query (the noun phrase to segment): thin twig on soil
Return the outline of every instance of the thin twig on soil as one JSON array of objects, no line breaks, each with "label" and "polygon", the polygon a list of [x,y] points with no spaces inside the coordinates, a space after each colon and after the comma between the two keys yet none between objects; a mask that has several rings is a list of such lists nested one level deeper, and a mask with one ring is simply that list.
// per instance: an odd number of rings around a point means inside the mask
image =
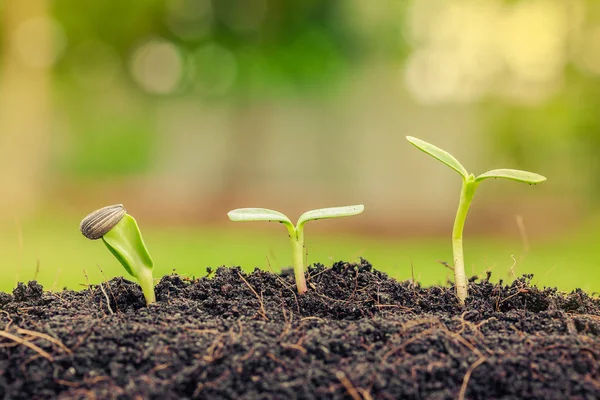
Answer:
[{"label": "thin twig on soil", "polygon": [[513,278],[514,279],[516,279],[515,266],[516,268],[517,261],[513,254],[510,255],[512,256],[510,256],[513,261],[513,263],[509,270],[509,276]]},{"label": "thin twig on soil", "polygon": [[600,322],[600,316],[591,314],[582,314],[570,313],[566,313],[571,316],[584,317],[592,319],[598,322]]},{"label": "thin twig on soil", "polygon": [[600,381],[594,379],[588,375],[586,375],[584,379],[587,382],[591,384],[597,388],[599,391],[600,389]]},{"label": "thin twig on soil", "polygon": [[544,278],[557,267],[557,264],[555,264],[541,277]]},{"label": "thin twig on soil", "polygon": [[413,292],[413,296],[416,297],[416,284],[414,272],[414,266],[412,260],[410,262],[411,268],[412,282],[411,287]]},{"label": "thin twig on soil", "polygon": [[385,363],[389,357],[403,349],[409,344],[434,331],[437,327],[432,327],[426,329],[402,343],[398,346],[390,350],[384,354],[381,360],[381,364]]},{"label": "thin twig on soil", "polygon": [[110,305],[110,300],[101,282],[99,285],[99,286],[101,290],[105,297],[107,303],[107,307],[110,313],[110,314],[114,314],[114,313]]},{"label": "thin twig on soil", "polygon": [[488,359],[485,357],[481,357],[472,364],[465,374],[457,400],[464,400],[471,375],[476,368]]},{"label": "thin twig on soil", "polygon": [[337,371],[335,374],[338,379],[342,385],[343,385],[347,392],[350,397],[354,400],[363,400],[363,399],[354,385],[352,384],[343,371]]},{"label": "thin twig on soil", "polygon": [[291,292],[295,299],[296,304],[297,308],[297,312],[300,312],[300,309],[298,299],[293,289],[293,286],[287,284],[273,269],[270,263],[270,261],[268,257],[266,257],[267,262],[270,270],[278,281]]},{"label": "thin twig on soil", "polygon": [[291,344],[283,343],[281,345],[282,348],[287,349],[293,349],[298,351],[305,355],[307,354],[307,350],[303,347],[299,345],[295,344]]},{"label": "thin twig on soil", "polygon": [[158,372],[160,371],[168,368],[171,367],[172,363],[162,363],[164,364],[160,364],[152,368],[149,372],[152,373]]},{"label": "thin twig on soil", "polygon": [[190,329],[187,331],[201,334],[217,334],[220,332],[216,329]]},{"label": "thin twig on soil", "polygon": [[50,290],[50,292],[55,292],[61,272],[61,268],[58,268],[55,277],[55,279],[52,286]]},{"label": "thin twig on soil", "polygon": [[264,306],[262,295],[260,297],[258,294],[255,289],[251,286],[247,280],[241,275],[239,271],[237,273],[238,275],[244,282],[257,298],[259,302],[260,306],[259,314],[261,315],[263,319],[268,321],[269,319],[266,314],[266,312]]},{"label": "thin twig on soil", "polygon": [[352,300],[353,300],[356,294],[358,286],[358,271],[355,270],[354,284],[354,288],[353,291],[349,297],[344,301],[344,305],[347,304]]},{"label": "thin twig on soil", "polygon": [[61,379],[55,379],[54,382],[60,385],[69,387],[73,388],[77,388],[81,386],[84,383],[72,382]]},{"label": "thin twig on soil", "polygon": [[578,331],[575,325],[575,322],[571,318],[566,321],[566,325],[568,334],[573,335],[577,335],[578,333]]},{"label": "thin twig on soil", "polygon": [[233,326],[226,333],[222,333],[216,336],[211,344],[205,351],[205,355],[202,357],[206,362],[211,363],[220,358],[223,350],[226,345],[224,341],[225,338],[228,337],[234,342],[240,338],[243,334],[243,327],[242,323],[238,320],[239,331],[236,336]]},{"label": "thin twig on soil", "polygon": [[520,288],[517,292],[501,300],[498,298],[496,306],[496,311],[499,312],[499,306],[506,301],[522,293],[526,293],[530,292],[526,289],[522,288]]},{"label": "thin twig on soil", "polygon": [[223,340],[228,334],[219,334],[213,341],[210,346],[206,349],[205,354],[202,358],[205,362],[211,363],[220,358],[221,352],[224,347]]},{"label": "thin twig on soil", "polygon": [[92,305],[94,303],[93,298],[94,298],[93,294],[93,290],[90,284],[88,275],[86,270],[84,269],[82,269],[82,271],[84,275],[86,283],[85,287],[88,290],[89,300]]},{"label": "thin twig on soil", "polygon": [[[460,335],[461,334],[465,331],[467,327],[476,335],[483,337],[483,335],[480,331],[480,327],[483,322],[479,324],[476,324],[472,322],[465,319],[465,315],[469,313],[469,311],[466,311],[461,314],[459,320],[461,324],[461,329],[457,332],[456,333]],[[452,318],[455,319],[456,317]]]},{"label": "thin twig on soil", "polygon": [[20,328],[18,328],[17,333],[21,335],[27,335],[44,339],[50,342],[55,344],[69,354],[72,354],[72,351],[67,347],[59,340],[47,334]]},{"label": "thin twig on soil", "polygon": [[0,310],[0,314],[1,313],[5,314],[7,318],[9,321],[7,326],[3,328],[5,329],[3,330],[8,330],[8,329],[13,322],[13,320],[8,312],[4,310]]},{"label": "thin twig on soil", "polygon": [[371,395],[368,390],[361,388],[357,388],[357,389],[360,393],[362,396],[364,400],[373,400],[372,396]]},{"label": "thin twig on soil", "polygon": [[108,279],[105,274],[103,270],[100,266],[101,265],[97,264],[97,267],[100,271],[107,285],[108,289],[108,290],[115,301],[116,311],[119,312],[119,308],[114,293],[113,293]]},{"label": "thin twig on soil", "polygon": [[408,307],[402,306],[395,304],[381,304],[379,300],[379,286],[378,288],[377,299],[372,296],[370,296],[371,300],[375,302],[375,306],[379,308],[395,308],[403,310],[407,312],[412,312],[413,310],[414,309]]},{"label": "thin twig on soil", "polygon": [[307,282],[310,281],[320,275],[332,269],[332,267],[329,267],[325,268],[321,271],[314,275],[310,275],[310,273],[307,277]]},{"label": "thin twig on soil", "polygon": [[290,309],[290,319],[288,319],[288,315],[286,311],[285,304],[283,298],[283,294],[281,291],[280,294],[282,298],[281,304],[283,319],[284,317],[284,322],[286,325],[291,323],[293,320],[293,313]]},{"label": "thin twig on soil", "polygon": [[252,346],[246,354],[239,358],[239,361],[245,362],[247,360],[251,358],[255,351],[256,350],[254,346]]},{"label": "thin twig on soil", "polygon": [[269,352],[267,352],[266,355],[268,358],[281,365],[285,368],[288,368],[287,364],[283,361],[275,356],[273,353]]},{"label": "thin twig on soil", "polygon": [[319,322],[324,322],[325,320],[319,317],[310,316],[308,317],[304,317],[300,319],[300,322],[303,322],[311,320],[315,320]]},{"label": "thin twig on soil", "polygon": [[475,353],[481,358],[484,357],[480,350],[475,347],[474,345],[464,338],[459,334],[453,332],[447,329],[442,329],[441,331],[445,333],[454,338],[470,350]]},{"label": "thin twig on soil", "polygon": [[523,248],[524,253],[529,253],[530,248],[529,243],[528,237],[522,215],[516,215],[516,222],[518,227],[522,242]]},{"label": "thin twig on soil", "polygon": [[100,382],[110,382],[111,380],[112,379],[108,376],[98,376],[91,378],[84,378],[84,382],[88,385],[91,386],[96,384]]},{"label": "thin twig on soil", "polygon": [[454,267],[450,266],[448,262],[440,260],[438,260],[438,263],[442,264],[444,266],[452,271],[454,271]]},{"label": "thin twig on soil", "polygon": [[0,336],[4,337],[8,339],[28,347],[33,350],[41,356],[45,358],[51,362],[53,362],[53,357],[48,353],[36,345],[15,335],[9,333],[4,331],[0,331]]},{"label": "thin twig on soil", "polygon": [[38,257],[36,260],[36,268],[34,273],[33,280],[36,281],[40,271],[40,261]]},{"label": "thin twig on soil", "polygon": [[20,279],[20,275],[22,267],[23,251],[23,232],[21,224],[19,218],[15,215],[14,221],[17,232],[18,244],[18,256],[17,269],[15,275],[15,287],[19,283]]},{"label": "thin twig on soil", "polygon": [[290,332],[293,321],[293,314],[291,310],[290,311],[290,317],[289,321],[285,312],[285,306],[284,308],[282,304],[282,308],[284,319],[284,326],[278,338],[278,342],[281,342],[289,333]]}]

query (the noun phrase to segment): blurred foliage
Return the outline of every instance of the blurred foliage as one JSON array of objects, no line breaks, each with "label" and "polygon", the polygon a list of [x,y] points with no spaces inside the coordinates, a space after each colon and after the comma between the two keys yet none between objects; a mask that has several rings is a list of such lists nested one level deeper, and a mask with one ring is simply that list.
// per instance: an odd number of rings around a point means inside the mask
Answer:
[{"label": "blurred foliage", "polygon": [[115,177],[139,174],[147,171],[152,164],[152,159],[156,150],[156,127],[153,119],[149,118],[142,112],[137,110],[104,107],[99,114],[84,100],[77,102],[72,99],[78,96],[71,96],[71,103],[72,123],[77,127],[78,133],[71,138],[68,152],[60,157],[58,167],[62,174],[72,179],[114,179]]},{"label": "blurred foliage", "polygon": [[487,130],[492,134],[492,148],[494,152],[507,156],[521,168],[537,168],[542,165],[551,170],[554,178],[567,183],[568,189],[577,190],[598,206],[600,198],[600,158],[596,155],[600,146],[600,120],[597,116],[597,110],[600,106],[600,84],[589,77],[570,70],[565,77],[566,82],[561,93],[542,104],[531,106],[523,105],[497,100],[486,107],[483,114],[486,119]]},{"label": "blurred foliage", "polygon": [[104,178],[132,175],[147,170],[156,149],[156,121],[151,110],[153,101],[162,101],[159,97],[151,98],[136,82],[133,61],[137,50],[146,43],[165,43],[176,51],[181,60],[181,70],[175,89],[161,94],[230,102],[242,107],[252,100],[286,96],[325,95],[342,82],[348,70],[361,59],[361,44],[356,30],[347,19],[347,7],[342,0],[319,1],[311,0],[138,0],[123,2],[80,0],[54,0],[51,13],[62,28],[67,45],[54,68],[56,95],[75,134],[69,141],[69,148],[58,157],[60,172],[72,178]]},{"label": "blurred foliage", "polygon": [[[99,42],[107,45],[118,55],[122,68],[130,57],[133,49],[143,41],[158,37],[169,40],[178,47],[187,64],[196,65],[195,71],[190,72],[192,81],[215,82],[230,66],[230,54],[235,58],[236,79],[228,96],[261,96],[287,88],[296,92],[306,90],[318,90],[335,83],[349,65],[358,58],[359,51],[352,27],[345,20],[342,0],[319,1],[251,0],[136,0],[121,3],[71,0],[55,0],[53,4],[53,13],[64,29],[69,45],[58,67],[58,71],[68,77],[70,64],[76,59],[75,48],[88,42]],[[184,92],[192,90],[199,85],[188,85]],[[213,92],[200,90],[199,94],[209,94]]]},{"label": "blurred foliage", "polygon": [[[572,182],[594,199],[600,199],[600,160],[595,153],[600,144],[600,123],[596,117],[600,88],[596,77],[577,58],[587,43],[599,22],[600,4],[596,1],[511,0],[463,1],[414,0],[405,2],[383,1],[375,7],[359,1],[326,0],[132,0],[124,2],[81,0],[52,0],[50,13],[60,27],[64,42],[58,62],[54,65],[56,96],[68,117],[72,135],[66,157],[60,160],[61,171],[81,178],[135,174],[147,170],[157,146],[153,101],[163,101],[159,96],[149,98],[132,75],[132,59],[143,44],[157,40],[174,48],[181,63],[174,89],[161,93],[234,103],[241,108],[254,100],[307,95],[325,96],[346,78],[353,67],[383,59],[386,66],[405,74],[406,90],[417,102],[431,98],[411,94],[410,79],[417,80],[424,92],[446,89],[448,97],[433,97],[445,106],[470,103],[483,106],[484,133],[492,134],[488,153],[512,159],[518,168],[548,171],[548,160],[561,160],[548,175],[569,183],[573,172],[585,177],[586,184]],[[513,70],[539,62],[521,43],[538,50],[541,58],[549,56],[536,43],[560,54],[555,81],[535,86],[536,79],[545,77],[541,68],[535,69],[532,90],[527,85],[519,94],[549,88],[548,97],[531,104],[501,94],[511,79],[523,78]],[[513,37],[511,27],[530,31],[532,37]],[[406,77],[412,56],[426,54],[413,64],[415,76]],[[446,83],[463,73],[461,68],[474,76],[465,75],[469,80]],[[476,93],[452,98],[464,89],[477,88]],[[123,107],[124,97],[140,108]],[[507,65],[523,56],[524,64]],[[503,47],[489,49],[504,40]],[[560,32],[544,28],[559,26]],[[489,76],[479,76],[489,67]],[[0,14],[8,3],[0,3]],[[504,21],[499,26],[488,21]],[[0,40],[6,33],[0,29]]]}]

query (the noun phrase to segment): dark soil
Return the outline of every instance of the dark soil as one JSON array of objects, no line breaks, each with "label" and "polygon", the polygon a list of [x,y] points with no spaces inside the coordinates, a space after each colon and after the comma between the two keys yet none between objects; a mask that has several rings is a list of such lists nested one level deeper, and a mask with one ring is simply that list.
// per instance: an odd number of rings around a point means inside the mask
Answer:
[{"label": "dark soil", "polygon": [[305,399],[320,398],[355,399],[600,399],[600,301],[579,290],[567,295],[554,290],[532,287],[528,275],[507,286],[483,280],[471,283],[470,297],[464,308],[459,306],[452,287],[423,287],[393,280],[364,261],[360,264],[337,263],[328,269],[320,265],[309,269],[309,292],[299,297],[293,285],[293,277],[257,270],[247,275],[238,268],[219,268],[212,277],[189,281],[175,275],[164,277],[156,287],[158,303],[146,308],[139,285],[120,278],[80,291],[44,292],[36,282],[17,286],[12,295],[0,293],[0,396],[11,399],[73,398],[110,399],[171,399],[194,398],[217,399]]}]

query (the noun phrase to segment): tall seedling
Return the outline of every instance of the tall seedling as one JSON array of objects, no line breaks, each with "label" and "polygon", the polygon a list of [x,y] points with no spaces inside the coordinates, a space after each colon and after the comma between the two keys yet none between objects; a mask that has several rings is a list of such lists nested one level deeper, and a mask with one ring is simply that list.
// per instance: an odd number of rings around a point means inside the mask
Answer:
[{"label": "tall seedling", "polygon": [[497,169],[486,172],[476,177],[472,174],[468,173],[466,169],[461,165],[457,159],[447,152],[431,144],[419,139],[413,137],[407,136],[408,141],[420,150],[428,154],[457,172],[461,177],[463,182],[456,216],[452,234],[452,245],[453,251],[455,284],[458,297],[463,304],[468,295],[467,282],[464,263],[463,246],[463,231],[467,215],[476,189],[481,182],[487,179],[494,178],[503,178],[533,185],[547,180],[544,176],[534,173],[520,170],[506,169]]}]

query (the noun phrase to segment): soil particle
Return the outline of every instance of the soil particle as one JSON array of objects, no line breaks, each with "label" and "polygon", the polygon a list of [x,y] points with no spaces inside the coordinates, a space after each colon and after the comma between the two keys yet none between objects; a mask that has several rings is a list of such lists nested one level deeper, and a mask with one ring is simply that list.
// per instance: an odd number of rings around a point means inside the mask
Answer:
[{"label": "soil particle", "polygon": [[31,304],[37,304],[41,301],[43,292],[43,287],[35,281],[31,281],[26,285],[20,282],[19,282],[17,286],[13,292],[13,297],[15,302],[23,302]]},{"label": "soil particle", "polygon": [[119,277],[81,291],[44,292],[38,283],[19,284],[12,294],[0,293],[0,396],[7,399],[84,398],[113,399],[280,399],[284,398],[313,399],[600,399],[600,301],[579,290],[565,295],[552,288],[539,289],[531,284],[532,276],[525,276],[507,285],[484,280],[471,282],[469,299],[464,307],[459,306],[452,286],[424,288],[411,282],[399,282],[374,269],[366,260],[356,264],[339,262],[328,268],[318,263],[307,271],[308,293],[298,296],[290,273],[278,274],[257,270],[248,275],[239,268],[219,268],[208,278],[190,280],[174,275],[164,276],[156,286],[157,303],[146,308],[140,286]]}]

